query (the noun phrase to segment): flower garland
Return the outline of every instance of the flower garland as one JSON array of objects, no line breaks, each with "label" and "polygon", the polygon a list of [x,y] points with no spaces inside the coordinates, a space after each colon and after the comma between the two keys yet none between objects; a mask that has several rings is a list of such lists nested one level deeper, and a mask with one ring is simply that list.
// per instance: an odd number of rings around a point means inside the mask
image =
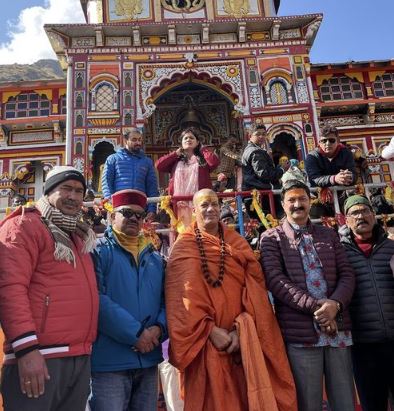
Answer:
[{"label": "flower garland", "polygon": [[215,288],[222,286],[223,281],[225,272],[225,246],[223,228],[219,223],[220,252],[219,274],[216,280],[211,275],[208,268],[208,264],[205,252],[203,245],[203,240],[201,232],[196,226],[194,230],[201,259],[201,265],[203,274],[205,279],[208,284]]}]

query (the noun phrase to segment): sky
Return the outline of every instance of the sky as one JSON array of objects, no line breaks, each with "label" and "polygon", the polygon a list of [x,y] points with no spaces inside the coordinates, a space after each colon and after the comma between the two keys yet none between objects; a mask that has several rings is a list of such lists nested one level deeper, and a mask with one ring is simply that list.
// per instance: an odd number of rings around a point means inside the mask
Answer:
[{"label": "sky", "polygon": [[[311,52],[311,59],[313,63],[328,63],[354,61],[394,59],[394,25],[392,21],[394,14],[394,0],[281,0],[279,15],[298,15],[313,13],[324,13],[323,21]],[[43,25],[47,23],[77,23],[85,20],[78,0],[4,0],[2,6],[0,18],[0,64],[25,63],[32,63],[43,58],[56,58],[43,29]]]}]

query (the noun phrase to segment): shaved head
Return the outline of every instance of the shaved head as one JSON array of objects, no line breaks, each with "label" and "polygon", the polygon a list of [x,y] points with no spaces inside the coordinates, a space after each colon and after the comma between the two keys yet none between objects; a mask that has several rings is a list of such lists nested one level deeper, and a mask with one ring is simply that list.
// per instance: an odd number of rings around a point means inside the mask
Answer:
[{"label": "shaved head", "polygon": [[194,213],[195,211],[197,225],[200,230],[205,231],[211,234],[216,235],[218,231],[219,223],[220,209],[219,200],[217,194],[213,190],[209,189],[202,189],[195,193],[193,197]]},{"label": "shaved head", "polygon": [[193,205],[196,206],[196,203],[200,197],[214,197],[217,199],[218,199],[217,194],[211,189],[205,188],[207,189],[202,189],[196,192],[193,197]]}]

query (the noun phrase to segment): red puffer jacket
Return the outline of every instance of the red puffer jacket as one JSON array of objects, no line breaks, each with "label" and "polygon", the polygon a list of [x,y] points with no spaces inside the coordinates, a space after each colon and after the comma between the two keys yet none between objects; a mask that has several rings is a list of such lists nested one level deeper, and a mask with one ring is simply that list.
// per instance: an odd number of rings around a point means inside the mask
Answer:
[{"label": "red puffer jacket", "polygon": [[90,354],[92,344],[96,337],[98,310],[98,295],[93,263],[89,254],[82,254],[83,243],[77,235],[73,237],[76,268],[72,264],[54,259],[54,241],[48,228],[41,220],[41,216],[38,210],[20,208],[0,224],[0,321],[6,337],[4,346],[5,356],[5,363],[9,363],[28,352],[38,348],[45,357],[54,358]]}]

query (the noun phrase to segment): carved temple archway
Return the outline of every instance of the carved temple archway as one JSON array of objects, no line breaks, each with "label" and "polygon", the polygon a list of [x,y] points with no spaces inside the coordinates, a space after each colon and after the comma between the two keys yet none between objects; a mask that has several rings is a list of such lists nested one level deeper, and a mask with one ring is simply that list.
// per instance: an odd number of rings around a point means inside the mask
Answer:
[{"label": "carved temple archway", "polygon": [[192,126],[199,130],[203,144],[218,147],[226,141],[230,134],[234,134],[241,143],[242,139],[242,127],[240,119],[234,114],[234,96],[224,93],[222,88],[214,87],[209,83],[198,79],[187,77],[153,90],[152,100],[156,108],[151,115],[145,128],[145,140],[148,145],[168,151],[179,146],[179,137],[183,129]]}]

